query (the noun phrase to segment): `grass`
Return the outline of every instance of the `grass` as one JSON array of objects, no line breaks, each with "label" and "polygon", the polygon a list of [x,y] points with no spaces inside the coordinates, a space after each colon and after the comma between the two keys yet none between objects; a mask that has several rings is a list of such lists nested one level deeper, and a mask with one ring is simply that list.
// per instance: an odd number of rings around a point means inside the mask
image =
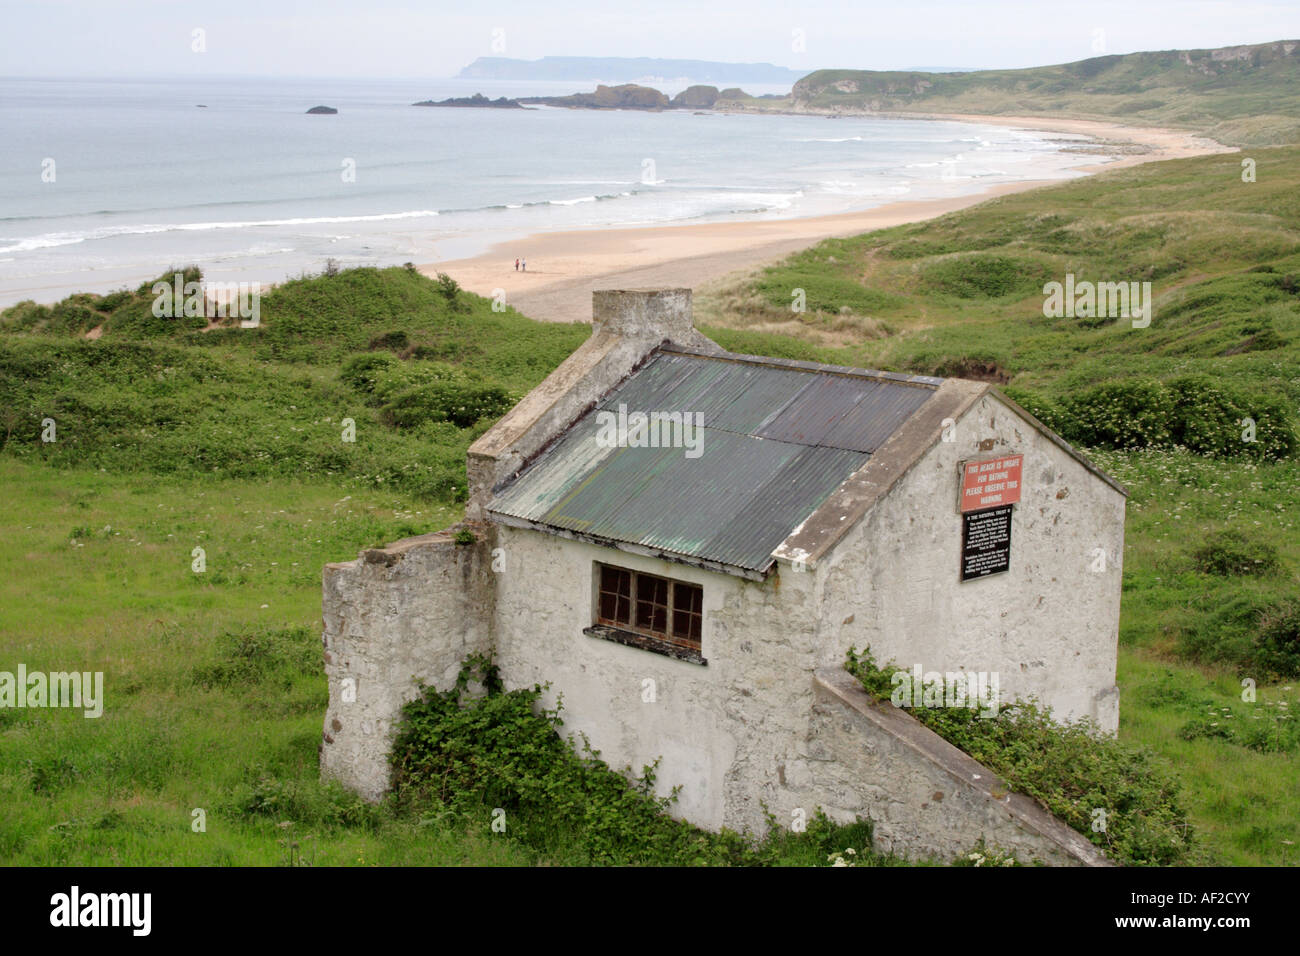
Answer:
[{"label": "grass", "polygon": [[[262,301],[262,328],[197,330],[204,320],[153,322],[146,289],[72,298],[50,309],[24,303],[0,315],[0,481],[6,491],[0,571],[0,668],[104,670],[108,705],[98,721],[60,710],[0,711],[0,860],[15,863],[542,863],[577,859],[578,845],[533,848],[440,814],[371,810],[318,781],[317,747],[326,685],[317,661],[321,566],[378,543],[450,525],[460,517],[465,447],[488,426],[500,395],[523,395],[588,335],[587,327],[540,324],[402,269],[350,271],[291,283]],[[1212,156],[1143,166],[1000,199],[929,222],[823,243],[765,271],[698,294],[697,322],[733,351],[997,380],[1032,405],[1061,410],[1096,386],[1205,376],[1235,393],[1273,397],[1294,429],[1300,386],[1300,148],[1258,149],[1258,182],[1242,184],[1237,159]],[[1296,678],[1281,675],[1300,568],[1300,461],[1157,448],[1090,448],[1090,455],[1130,488],[1120,631],[1121,742],[1150,748],[1177,768],[1188,814],[1210,861],[1295,866],[1300,835],[1300,768],[1289,714],[1300,707]],[[1040,277],[1071,273],[1098,281],[1152,281],[1156,300],[1152,326],[1044,317]],[[41,442],[44,417],[56,419],[58,442]],[[206,810],[207,833],[191,831],[194,809]],[[356,442],[342,441],[342,418],[354,418]],[[194,547],[205,549],[205,573],[191,571]],[[807,311],[793,314],[794,289],[805,289]],[[1242,701],[1242,679],[1253,680],[1257,700]]]},{"label": "grass", "polygon": [[[6,490],[0,558],[0,670],[103,672],[104,715],[87,719],[80,710],[0,708],[0,862],[25,865],[551,865],[591,860],[580,828],[551,829],[516,813],[511,837],[493,834],[488,814],[451,816],[438,806],[391,800],[375,808],[319,778],[318,749],[327,692],[319,639],[321,567],[367,548],[456,523],[463,513],[465,448],[508,403],[532,387],[589,333],[585,326],[541,325],[403,269],[353,271],[300,280],[263,301],[261,328],[199,330],[205,319],[155,321],[148,288],[70,298],[50,309],[23,303],[0,316],[0,392],[5,410],[0,483]],[[684,847],[674,861],[807,865],[852,848],[863,865],[889,865],[893,859],[870,851],[868,830],[811,821],[807,836],[779,835],[753,845],[715,838],[668,819],[657,802],[638,811]],[[620,778],[607,769],[583,765],[608,800],[605,818],[618,817]],[[622,842],[623,862],[650,862],[634,832]],[[356,442],[345,441],[344,418],[353,418]],[[51,417],[55,441],[41,441]]]},{"label": "grass", "polygon": [[[697,318],[709,336],[732,350],[899,371],[961,375],[993,381],[1045,418],[1080,409],[1095,389],[1114,389],[1116,396],[1141,396],[1141,383],[1210,382],[1223,393],[1169,413],[1199,427],[1235,408],[1226,395],[1258,398],[1294,437],[1300,399],[1300,148],[1257,150],[1266,179],[1242,184],[1236,158],[1209,157],[1150,164],[995,200],[932,221],[824,242],[759,272],[718,283],[697,295]],[[1251,749],[1255,736],[1179,735],[1209,705],[1234,707],[1234,720],[1283,729],[1298,706],[1296,597],[1300,592],[1300,459],[1256,457],[1238,442],[1204,442],[1215,454],[1195,454],[1184,447],[1090,448],[1088,454],[1129,489],[1120,634],[1121,742],[1154,749],[1177,766],[1190,818],[1211,859],[1234,864],[1295,865],[1300,837],[1300,742],[1292,730],[1276,730],[1273,750]],[[1155,304],[1151,327],[1137,330],[1128,322],[1044,317],[1043,277],[1061,280],[1067,272],[1092,281],[1152,281]],[[807,311],[792,312],[793,289],[807,289]],[[1118,425],[1143,425],[1141,402]],[[1258,700],[1244,703],[1242,679],[1253,680]],[[880,293],[869,303],[860,291],[839,293],[850,285]],[[1157,679],[1183,696],[1147,690]]]}]

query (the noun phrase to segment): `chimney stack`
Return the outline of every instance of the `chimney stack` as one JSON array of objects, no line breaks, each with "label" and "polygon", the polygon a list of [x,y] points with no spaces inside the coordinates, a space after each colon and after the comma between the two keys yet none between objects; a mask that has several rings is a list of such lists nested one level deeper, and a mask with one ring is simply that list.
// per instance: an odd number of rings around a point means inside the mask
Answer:
[{"label": "chimney stack", "polygon": [[694,341],[697,337],[693,330],[691,289],[686,288],[657,289],[597,290],[592,293],[592,315],[593,335],[608,333],[634,339],[652,340],[656,342],[666,339],[683,344]]}]

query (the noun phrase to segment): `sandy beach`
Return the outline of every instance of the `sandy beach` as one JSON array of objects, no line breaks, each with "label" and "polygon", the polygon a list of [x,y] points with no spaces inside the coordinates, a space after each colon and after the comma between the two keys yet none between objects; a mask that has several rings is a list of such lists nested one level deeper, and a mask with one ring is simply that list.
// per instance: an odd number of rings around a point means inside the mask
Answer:
[{"label": "sandy beach", "polygon": [[[504,289],[507,303],[533,318],[548,321],[589,321],[591,291],[598,288],[663,286],[698,287],[736,271],[755,267],[828,238],[855,235],[876,229],[934,218],[999,196],[1047,185],[1053,181],[1029,180],[992,187],[977,193],[942,199],[893,202],[863,211],[821,217],[640,228],[618,228],[542,233],[498,244],[483,255],[420,265],[425,274],[447,273],[469,290],[487,296]],[[1088,173],[1146,163],[1235,150],[1185,131],[1129,126],[1107,122],[1047,118],[916,113],[896,115],[900,118],[940,119],[1086,136],[1101,144],[1120,144],[1118,160],[1077,168]],[[516,256],[527,259],[527,272],[513,270]]]}]

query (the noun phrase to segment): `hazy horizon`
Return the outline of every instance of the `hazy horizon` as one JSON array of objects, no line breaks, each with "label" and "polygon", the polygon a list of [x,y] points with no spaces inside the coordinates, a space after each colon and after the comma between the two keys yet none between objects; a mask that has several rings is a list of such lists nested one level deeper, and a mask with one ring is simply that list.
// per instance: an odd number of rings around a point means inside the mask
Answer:
[{"label": "hazy horizon", "polygon": [[665,2],[643,9],[615,10],[584,2],[557,2],[544,7],[505,0],[488,14],[408,8],[401,0],[374,0],[362,6],[342,0],[307,3],[283,0],[234,0],[177,4],[158,0],[124,0],[107,8],[91,0],[22,0],[5,4],[6,30],[0,38],[0,75],[25,78],[246,77],[408,79],[447,79],[482,55],[532,60],[547,56],[643,57],[769,64],[805,72],[823,68],[898,70],[940,67],[951,69],[1012,69],[1075,61],[1106,54],[1246,45],[1300,37],[1300,13],[1293,4],[1264,0],[1229,3],[1218,0],[1083,3],[1070,0],[1048,7],[1025,0],[995,0],[975,6],[963,0],[933,0],[906,5],[813,0],[793,10],[777,0],[710,6]]}]

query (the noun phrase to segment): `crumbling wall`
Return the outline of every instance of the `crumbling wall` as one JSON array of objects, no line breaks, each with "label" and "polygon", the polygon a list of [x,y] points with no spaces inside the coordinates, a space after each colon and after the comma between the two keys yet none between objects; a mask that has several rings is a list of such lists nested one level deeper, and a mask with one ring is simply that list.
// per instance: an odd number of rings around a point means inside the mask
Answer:
[{"label": "crumbling wall", "polygon": [[873,700],[851,675],[839,668],[815,672],[816,698],[810,730],[814,759],[811,771],[823,810],[841,822],[868,816],[875,822],[875,847],[904,857],[952,860],[983,839],[988,846],[1012,853],[1023,862],[1040,861],[1053,866],[1113,866],[1093,844],[1021,793],[1011,793],[998,776],[896,706]]},{"label": "crumbling wall", "polygon": [[819,803],[829,816],[846,822],[865,815],[874,821],[875,848],[914,859],[931,858],[948,861],[969,850],[982,838],[988,847],[1013,853],[1024,863],[1038,861],[1050,865],[1113,866],[1093,844],[1024,795],[1012,793],[994,773],[890,703],[875,702],[845,670],[827,668],[815,674],[816,697],[810,730],[813,753],[811,772]]},{"label": "crumbling wall", "polygon": [[333,779],[374,801],[389,787],[388,757],[402,704],[414,698],[421,682],[445,690],[453,684],[463,660],[472,654],[490,652],[492,603],[491,542],[485,529],[478,528],[474,544],[457,544],[452,530],[402,540],[385,548],[367,550],[355,561],[326,565],[323,576],[324,662],[330,690],[320,754],[322,778]]}]

